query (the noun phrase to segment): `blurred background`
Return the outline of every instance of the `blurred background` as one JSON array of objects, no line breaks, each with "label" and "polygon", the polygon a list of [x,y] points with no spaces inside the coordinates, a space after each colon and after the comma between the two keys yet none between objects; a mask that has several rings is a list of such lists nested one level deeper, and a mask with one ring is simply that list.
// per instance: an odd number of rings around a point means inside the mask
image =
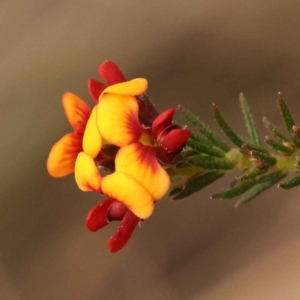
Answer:
[{"label": "blurred background", "polygon": [[267,134],[260,122],[264,114],[283,128],[276,102],[277,92],[283,93],[299,125],[300,69],[300,2],[296,0],[252,1],[231,0],[147,1],[130,0],[124,1],[68,1],[0,0],[0,17],[1,135],[0,244],[0,298],[12,300],[25,299],[70,299],[74,300],[121,299],[300,299],[300,207],[299,190],[284,191],[274,188],[244,207],[235,210],[232,201],[217,202],[209,199],[209,195],[226,189],[233,178],[228,177],[191,197],[177,202],[167,198],[159,203],[153,216],[137,230],[127,246],[119,253],[112,255],[105,245],[119,224],[114,223],[97,233],[91,233],[84,226],[86,214],[100,199],[96,194],[79,192],[72,176],[60,180],[48,177],[45,165],[48,153],[53,144],[70,129],[61,106],[61,94],[70,90],[92,105],[86,83],[88,78],[97,78],[97,66],[106,59],[115,60],[128,78],[145,77],[149,80],[149,92],[159,111],[181,103],[191,109],[216,130],[210,107],[215,102],[241,134],[245,133],[242,116],[238,112],[238,95],[242,90],[249,101],[256,118],[261,135]]}]

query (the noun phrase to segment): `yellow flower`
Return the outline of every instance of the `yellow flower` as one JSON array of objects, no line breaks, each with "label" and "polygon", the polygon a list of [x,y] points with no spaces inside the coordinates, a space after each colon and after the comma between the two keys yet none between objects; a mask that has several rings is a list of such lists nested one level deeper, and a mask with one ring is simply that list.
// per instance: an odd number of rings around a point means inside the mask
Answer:
[{"label": "yellow flower", "polygon": [[[63,103],[66,114],[75,132],[65,136],[53,146],[48,158],[47,167],[50,174],[55,177],[65,176],[75,171],[75,179],[80,189],[84,191],[91,191],[102,192],[111,198],[124,204],[139,218],[146,219],[151,215],[154,209],[154,203],[162,198],[168,190],[170,185],[170,179],[167,173],[157,160],[153,139],[146,129],[140,124],[138,116],[139,108],[136,96],[143,94],[147,88],[147,79],[140,78],[110,86],[101,93],[98,103],[91,112],[87,105],[75,95],[68,93],[63,96]],[[94,161],[100,152],[103,139],[110,144],[120,148],[115,158],[115,172],[102,178]]]},{"label": "yellow flower", "polygon": [[[83,191],[92,191],[105,194],[108,198],[93,208],[87,216],[86,225],[90,231],[97,231],[115,220],[121,221],[119,228],[109,241],[108,246],[111,252],[117,252],[125,246],[141,219],[147,219],[153,213],[155,202],[163,198],[170,186],[170,177],[161,164],[171,162],[184,148],[185,144],[191,133],[189,130],[181,128],[172,122],[173,116],[177,109],[171,108],[159,115],[144,94],[148,85],[147,79],[139,78],[127,81],[117,65],[109,61],[101,64],[98,71],[100,75],[108,85],[107,89],[102,83],[90,78],[88,82],[89,93],[96,104],[92,110],[81,100],[73,94],[67,92],[63,97],[63,106],[68,119],[74,131],[66,135],[53,146],[48,157],[47,168],[50,175],[54,177],[62,177],[74,172],[77,185]],[[105,176],[98,171],[103,168],[109,169],[109,174]]]},{"label": "yellow flower", "polygon": [[148,218],[152,213],[154,209],[154,203],[162,198],[168,191],[170,184],[170,179],[167,173],[161,165],[157,162],[156,156],[155,145],[151,143],[152,138],[144,127],[140,123],[138,117],[138,112],[139,108],[136,96],[143,94],[146,90],[148,84],[146,79],[140,78],[117,84],[116,84],[105,89],[100,97],[96,117],[97,126],[102,137],[111,144],[120,147],[115,159],[115,173],[102,178],[101,187],[103,193],[127,206],[136,216],[142,219]]}]

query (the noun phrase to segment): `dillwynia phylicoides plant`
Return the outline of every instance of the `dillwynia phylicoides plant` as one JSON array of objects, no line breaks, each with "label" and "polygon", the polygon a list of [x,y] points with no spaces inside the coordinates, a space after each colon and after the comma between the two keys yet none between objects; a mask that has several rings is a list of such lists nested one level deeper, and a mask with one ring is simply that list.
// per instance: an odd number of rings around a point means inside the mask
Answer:
[{"label": "dillwynia phylicoides plant", "polygon": [[[295,124],[286,103],[279,93],[278,98],[279,107],[288,130],[288,137],[282,133],[264,117],[263,122],[270,131],[272,138],[264,138],[268,148],[263,146],[257,133],[251,112],[244,96],[240,94],[240,102],[248,133],[248,138],[240,137],[231,129],[221,114],[217,106],[213,105],[214,117],[223,132],[235,147],[230,146],[219,138],[214,132],[189,110],[183,107],[171,108],[159,114],[147,94],[148,81],[143,78],[127,80],[117,66],[112,61],[104,61],[97,70],[107,86],[93,79],[88,80],[88,90],[95,104],[92,109],[74,94],[68,92],[63,95],[62,104],[73,131],[62,137],[51,149],[47,163],[48,173],[54,177],[61,177],[74,173],[76,183],[81,191],[90,191],[104,195],[106,199],[95,205],[87,215],[86,225],[89,230],[94,232],[106,226],[112,221],[121,221],[118,231],[108,240],[108,246],[111,252],[117,252],[125,246],[137,226],[150,217],[154,210],[155,204],[167,194],[175,200],[180,200],[197,192],[228,173],[238,170],[242,174],[235,178],[228,190],[211,196],[212,199],[230,199],[239,196],[236,206],[249,202],[263,192],[278,183],[280,188],[289,189],[300,184],[299,170],[300,166],[300,129]],[[173,116],[177,111],[182,113],[193,128],[182,128],[173,122]],[[283,181],[290,174],[295,175],[290,180]]]}]

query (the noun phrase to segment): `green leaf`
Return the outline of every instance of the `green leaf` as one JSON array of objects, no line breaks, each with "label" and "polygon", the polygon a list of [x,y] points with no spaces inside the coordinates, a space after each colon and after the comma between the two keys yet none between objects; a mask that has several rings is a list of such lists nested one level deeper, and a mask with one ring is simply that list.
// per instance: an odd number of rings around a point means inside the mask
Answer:
[{"label": "green leaf", "polygon": [[214,103],[213,105],[213,110],[215,118],[216,121],[223,131],[226,136],[232,141],[232,143],[241,148],[244,143],[245,145],[245,141],[240,138],[229,126],[222,116],[218,108]]},{"label": "green leaf", "polygon": [[181,107],[181,110],[186,119],[201,133],[213,144],[217,147],[225,151],[226,152],[230,150],[230,147],[217,137],[209,128],[209,127],[190,111],[188,109]]},{"label": "green leaf", "polygon": [[211,196],[211,199],[229,199],[233,198],[242,194],[248,190],[256,184],[256,180],[254,179],[250,179],[244,181],[237,186],[233,188],[222,193],[219,193]]},{"label": "green leaf", "polygon": [[[210,142],[207,138],[200,137],[200,136],[193,132],[192,133],[190,137],[190,139],[191,139],[198,142],[204,143],[211,147],[214,147],[214,144]],[[220,149],[219,146],[218,148]]]},{"label": "green leaf", "polygon": [[287,105],[287,104],[282,97],[281,93],[278,93],[278,102],[279,106],[282,116],[283,117],[287,128],[289,132],[292,132],[292,128],[295,124],[291,114]]},{"label": "green leaf", "polygon": [[264,163],[267,166],[274,166],[276,164],[277,160],[273,157],[260,152],[255,150],[252,150],[250,153],[252,156],[253,157]]},{"label": "green leaf", "polygon": [[292,140],[299,149],[300,145],[300,141],[299,137],[295,133],[293,129],[293,127],[295,124],[292,116],[287,105],[286,100],[285,102],[281,95],[282,94],[278,93],[278,102],[280,110],[284,120],[289,133],[292,139]]},{"label": "green leaf", "polygon": [[247,143],[246,143],[242,145],[241,149],[254,150],[264,153],[269,154],[269,153],[264,147],[260,146]]},{"label": "green leaf", "polygon": [[266,117],[262,117],[264,118],[262,120],[266,128],[269,129],[278,142],[290,142],[290,139],[287,137],[277,129],[275,125],[270,122]]},{"label": "green leaf", "polygon": [[197,175],[201,175],[199,174],[204,172],[198,168],[194,166],[187,166],[182,168],[170,169],[168,172],[168,173],[171,179],[172,183],[176,183],[178,187],[178,184],[182,184],[185,182],[186,182],[191,178],[195,177]]},{"label": "green leaf", "polygon": [[202,141],[196,141],[192,139],[189,139],[186,144],[193,149],[198,151],[199,152],[207,154],[212,156],[219,157],[224,157],[225,154],[224,151],[223,151],[218,148],[211,147],[211,146],[207,144]]},{"label": "green leaf", "polygon": [[252,143],[255,145],[261,145],[261,142],[258,134],[256,128],[253,116],[250,110],[250,108],[248,104],[246,99],[242,93],[241,92],[240,97],[241,109],[244,116],[245,121],[249,136],[250,143]]},{"label": "green leaf", "polygon": [[198,151],[192,150],[186,150],[181,156],[182,160],[183,159],[197,155],[198,155]]},{"label": "green leaf", "polygon": [[287,181],[283,183],[281,183],[277,186],[284,189],[290,189],[299,185],[300,185],[300,175],[299,175],[295,177],[294,177]]},{"label": "green leaf", "polygon": [[181,190],[182,192],[182,188],[180,187],[178,188],[174,188],[169,194],[169,196],[172,196],[178,194]]},{"label": "green leaf", "polygon": [[279,181],[285,177],[287,175],[279,171],[264,176],[260,178],[257,182],[257,184],[255,185],[244,194],[243,194],[235,205],[235,207],[245,204],[249,202],[262,193],[274,185]]},{"label": "green leaf", "polygon": [[204,188],[218,179],[224,175],[224,173],[217,171],[211,171],[204,174],[194,178],[188,182],[186,186],[180,190],[178,194],[174,197],[174,200],[178,200],[187,197]]},{"label": "green leaf", "polygon": [[[281,178],[285,177],[287,175],[281,171],[275,171],[277,172],[270,173],[264,176],[260,177],[258,181],[257,180],[258,184],[271,181],[276,180],[278,179],[276,178]],[[282,175],[283,177],[281,177]]]},{"label": "green leaf", "polygon": [[217,158],[205,155],[199,155],[191,158],[189,161],[192,165],[202,168],[206,170],[230,170],[234,169],[235,165],[234,163],[224,158]]},{"label": "green leaf", "polygon": [[237,181],[242,181],[255,178],[258,176],[265,174],[268,170],[267,168],[263,169],[257,169],[249,171],[242,175],[238,177],[237,176]]},{"label": "green leaf", "polygon": [[284,153],[288,155],[292,155],[295,151],[294,149],[287,147],[280,143],[266,137],[265,142],[273,149],[282,153]]}]

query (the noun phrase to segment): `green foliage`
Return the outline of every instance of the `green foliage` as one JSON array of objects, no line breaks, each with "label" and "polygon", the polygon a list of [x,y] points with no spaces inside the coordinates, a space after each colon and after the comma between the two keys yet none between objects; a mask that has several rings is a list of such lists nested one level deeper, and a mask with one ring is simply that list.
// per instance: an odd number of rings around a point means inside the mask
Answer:
[{"label": "green foliage", "polygon": [[215,118],[216,121],[223,131],[226,136],[230,139],[233,144],[241,148],[244,143],[245,145],[245,141],[238,136],[230,127],[222,116],[218,108],[214,103],[213,105],[213,110]]},{"label": "green foliage", "polygon": [[298,175],[283,183],[279,184],[279,187],[285,189],[289,189],[297,186],[300,185],[300,175]]},{"label": "green foliage", "polygon": [[236,180],[237,182],[242,181],[249,179],[251,179],[256,178],[256,177],[264,174],[268,171],[267,168],[263,168],[265,169],[257,169],[251,170],[238,177],[236,177]]},{"label": "green foliage", "polygon": [[273,166],[275,165],[277,161],[276,158],[273,157],[264,153],[254,150],[253,149],[250,153],[250,155],[267,166]]},{"label": "green foliage", "polygon": [[223,159],[218,158],[207,155],[196,155],[198,156],[194,156],[189,159],[190,164],[206,170],[230,170],[234,169],[234,162],[231,161],[225,158]]},{"label": "green foliage", "polygon": [[188,109],[181,107],[181,110],[183,114],[190,123],[211,143],[217,147],[221,149],[226,152],[230,150],[230,147],[220,139],[216,136],[216,134],[211,131],[208,126],[190,111]]},{"label": "green foliage", "polygon": [[235,171],[242,171],[242,174],[238,176],[228,190],[211,196],[212,199],[224,200],[239,197],[236,206],[244,204],[249,202],[287,176],[296,173],[294,177],[278,185],[285,190],[300,185],[300,128],[296,126],[286,103],[279,93],[278,100],[280,111],[289,133],[290,138],[281,132],[264,116],[263,123],[274,138],[265,137],[265,142],[273,152],[268,151],[262,144],[256,128],[252,113],[245,97],[241,93],[240,98],[241,110],[243,114],[248,134],[246,138],[241,137],[230,127],[217,106],[213,104],[213,111],[215,119],[221,130],[235,146],[231,148],[214,132],[189,110],[181,107],[181,110],[186,118],[195,128],[198,133],[193,132],[187,143],[187,151],[181,155],[181,159],[173,169],[169,170],[170,176],[178,179],[174,184],[174,188],[169,195],[177,200],[189,196],[217,180],[225,174]]},{"label": "green foliage", "polygon": [[263,122],[265,126],[272,134],[276,140],[277,141],[282,143],[283,142],[288,142],[291,140],[287,137],[276,128],[276,126],[271,123],[267,118],[268,117],[263,117]]},{"label": "green foliage", "polygon": [[211,156],[218,157],[224,157],[225,153],[224,151],[208,143],[206,143],[205,139],[201,138],[200,138],[197,140],[195,140],[191,138],[187,142],[187,146],[188,146],[193,149],[200,153],[207,154]]},{"label": "green foliage", "polygon": [[172,191],[171,191],[170,195],[174,195],[174,199],[177,200],[184,198],[202,189],[218,179],[224,175],[224,173],[217,171],[212,171],[205,173],[188,181],[186,185],[180,188],[177,188]]},{"label": "green foliage", "polygon": [[265,141],[272,149],[285,154],[288,155],[292,155],[295,151],[295,149],[288,147],[281,143],[268,138],[269,137],[266,137]]},{"label": "green foliage", "polygon": [[241,92],[240,97],[240,99],[241,109],[244,116],[245,121],[249,136],[249,141],[254,145],[260,146],[262,144],[261,143],[255,124],[254,119],[250,110],[250,108],[243,94]]},{"label": "green foliage", "polygon": [[287,175],[279,171],[277,171],[277,172],[266,175],[258,179],[258,180],[255,185],[244,194],[238,200],[235,206],[237,207],[241,205],[245,204],[249,202],[268,189],[274,185],[286,176]]}]

